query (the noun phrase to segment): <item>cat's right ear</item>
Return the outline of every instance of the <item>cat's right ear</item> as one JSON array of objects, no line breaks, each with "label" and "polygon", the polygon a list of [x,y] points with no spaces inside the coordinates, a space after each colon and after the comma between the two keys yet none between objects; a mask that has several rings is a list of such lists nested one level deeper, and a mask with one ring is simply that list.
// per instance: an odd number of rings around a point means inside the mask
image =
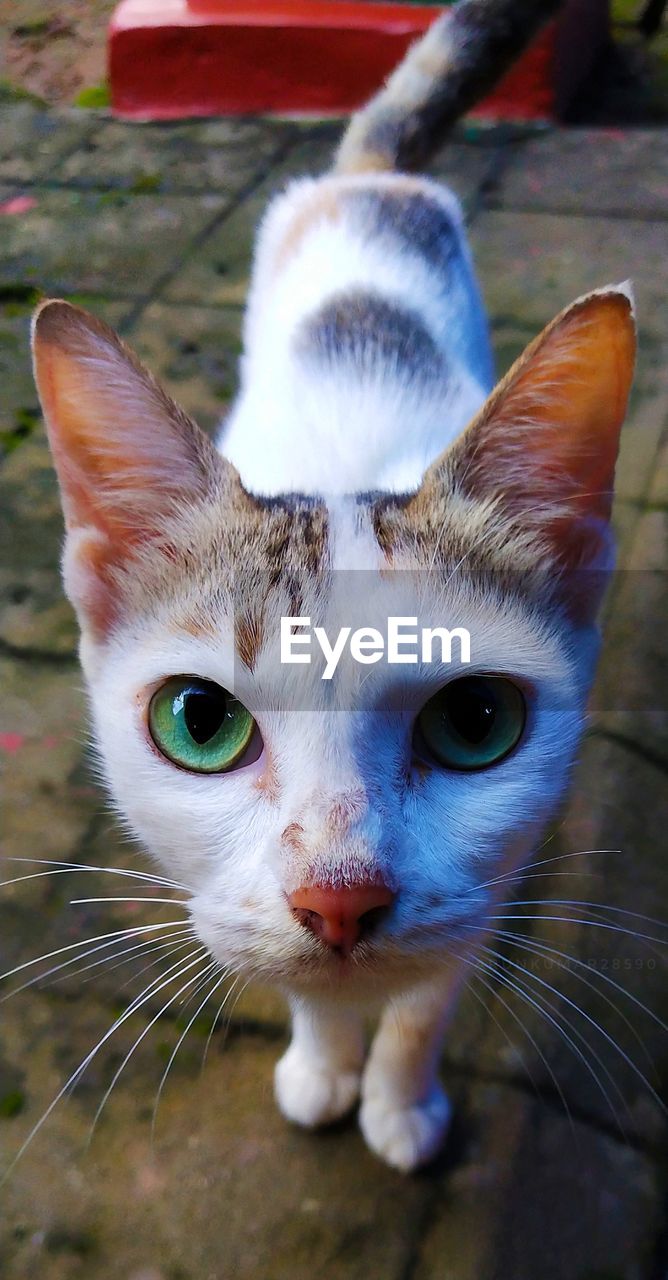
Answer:
[{"label": "cat's right ear", "polygon": [[65,563],[65,585],[82,623],[98,633],[106,633],[116,614],[118,568],[143,545],[165,535],[171,520],[226,483],[240,484],[236,471],[220,457],[202,431],[170,399],[132,353],[107,325],[78,307],[59,300],[47,300],[34,315],[32,336],[34,372],[59,481],[68,536]]}]

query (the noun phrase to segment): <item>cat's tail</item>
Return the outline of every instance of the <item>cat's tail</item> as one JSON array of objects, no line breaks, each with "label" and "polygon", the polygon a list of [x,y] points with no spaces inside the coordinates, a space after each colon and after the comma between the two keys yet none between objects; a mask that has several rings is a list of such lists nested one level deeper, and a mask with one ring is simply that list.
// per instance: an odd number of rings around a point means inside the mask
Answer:
[{"label": "cat's tail", "polygon": [[555,13],[563,0],[461,0],[432,25],[414,46],[377,95],[352,118],[335,160],[336,173],[417,169],[444,140],[447,132],[456,120],[488,92],[520,54],[545,21]]}]

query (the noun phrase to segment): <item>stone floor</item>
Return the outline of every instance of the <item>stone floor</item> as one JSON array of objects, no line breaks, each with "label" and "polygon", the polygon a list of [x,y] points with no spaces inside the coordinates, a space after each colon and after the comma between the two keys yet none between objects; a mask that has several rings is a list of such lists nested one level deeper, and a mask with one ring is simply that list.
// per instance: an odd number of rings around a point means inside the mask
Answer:
[{"label": "stone floor", "polygon": [[[664,133],[616,131],[478,135],[453,142],[436,168],[464,198],[502,370],[556,310],[586,289],[630,276],[636,284],[641,338],[639,372],[619,469],[620,570],[607,605],[607,637],[589,733],[568,805],[544,853],[543,878],[524,885],[523,897],[548,899],[524,938],[502,951],[504,980],[473,987],[464,1000],[442,1064],[459,1116],[448,1149],[433,1169],[404,1180],[369,1156],[353,1123],[315,1138],[286,1126],[274,1109],[270,1077],[285,1036],[282,1008],[265,992],[244,993],[225,1032],[216,1030],[202,1066],[213,1011],[198,1016],[169,1073],[153,1141],[150,1118],[160,1078],[192,1011],[172,1006],[130,1060],[86,1148],[96,1109],[123,1057],[160,1008],[150,1004],[106,1041],[71,1097],[59,1103],[1,1189],[0,1274],[4,1280],[313,1280],[667,1280],[665,1124],[659,1098],[666,1085],[665,927],[668,918],[665,550],[668,497],[668,159]],[[289,175],[325,167],[336,135],[333,125],[221,121],[171,127],[128,127],[88,114],[50,113],[17,105],[0,118],[0,510],[0,754],[4,777],[2,836],[6,856],[127,867],[143,866],[107,815],[87,769],[75,629],[57,579],[62,524],[28,363],[28,316],[40,290],[80,300],[123,331],[185,407],[211,427],[232,395],[253,227],[269,196]],[[0,1008],[0,1163],[5,1167],[76,1066],[152,975],[129,963],[44,976]],[[4,971],[42,953],[161,916],[170,907],[69,902],[122,891],[103,874],[90,872],[30,879],[0,890],[0,967]],[[2,880],[40,868],[4,861]],[[572,911],[563,899],[607,905]],[[5,986],[8,991],[35,973],[28,968]]]}]

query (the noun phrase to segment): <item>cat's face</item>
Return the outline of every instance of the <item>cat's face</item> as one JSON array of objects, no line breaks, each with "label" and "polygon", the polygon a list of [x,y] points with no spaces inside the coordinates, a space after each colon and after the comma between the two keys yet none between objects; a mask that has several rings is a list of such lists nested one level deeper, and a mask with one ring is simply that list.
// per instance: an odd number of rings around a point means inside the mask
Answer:
[{"label": "cat's face", "polygon": [[[293,986],[309,983],[396,983],[423,971],[436,955],[471,941],[471,927],[499,890],[490,884],[525,856],[560,794],[577,740],[592,658],[591,636],[572,630],[556,612],[497,585],[493,573],[453,574],[455,560],[448,556],[439,572],[397,570],[384,579],[378,570],[330,570],[333,551],[326,512],[322,511],[322,563],[304,575],[298,611],[335,637],[342,622],[385,630],[387,617],[415,616],[430,624],[453,618],[472,635],[472,665],[440,664],[360,666],[346,653],[330,682],[322,680],[322,663],[283,668],[276,651],[281,616],[294,612],[295,567],[272,580],[258,572],[242,608],[231,590],[214,593],[189,579],[185,557],[170,592],[157,602],[149,593],[133,618],[122,623],[111,644],[92,644],[86,658],[98,742],[112,790],[124,814],[169,875],[193,891],[192,912],[199,934],[219,960]],[[509,709],[505,741],[469,743],[465,767],[443,767],[421,730],[420,713],[445,689],[470,687],[478,673],[493,673],[497,681],[473,688],[494,691],[501,675],[519,692]],[[346,966],[303,928],[291,908],[291,895],[304,885],[382,881],[397,897]],[[230,742],[205,737],[198,751],[182,737],[180,699],[202,702],[216,724],[216,689],[233,691],[240,704]],[[360,548],[369,547],[367,510],[356,507],[347,516],[361,525]],[[223,559],[218,569],[228,585],[240,570]],[[249,633],[256,637],[252,652],[242,657]]]},{"label": "cat's face", "polygon": [[[201,938],[220,962],[293,988],[309,986],[360,995],[399,986],[463,950],[503,889],[502,877],[529,855],[563,788],[578,740],[596,647],[594,621],[607,554],[606,532],[616,449],[633,363],[633,325],[626,295],[609,291],[574,305],[533,345],[462,437],[430,468],[419,491],[407,498],[291,499],[264,502],[244,492],[235,473],[101,324],[63,302],[44,305],[34,328],[37,376],[60,478],[68,527],[65,580],[83,627],[82,651],[100,753],[118,808],[169,875],[190,891],[192,916]],[[331,681],[322,680],[322,662],[287,667],[279,660],[281,617],[299,615],[335,638],[341,627],[387,629],[388,617],[417,616],[420,627],[457,626],[471,635],[471,664],[446,663],[361,664],[345,652]],[[388,895],[373,928],[349,954],[322,945],[294,906],[304,886],[383,885]]]}]

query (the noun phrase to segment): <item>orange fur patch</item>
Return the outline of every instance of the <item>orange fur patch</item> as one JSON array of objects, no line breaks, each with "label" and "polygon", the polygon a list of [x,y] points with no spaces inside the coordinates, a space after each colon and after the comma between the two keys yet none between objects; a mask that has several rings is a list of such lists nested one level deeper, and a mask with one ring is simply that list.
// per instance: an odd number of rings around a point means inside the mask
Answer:
[{"label": "orange fur patch", "polygon": [[304,204],[294,218],[277,252],[275,262],[277,272],[281,272],[298,251],[311,227],[320,222],[327,221],[335,223],[341,219],[341,209],[337,194],[331,183],[320,186]]},{"label": "orange fur patch", "polygon": [[281,837],[281,843],[289,848],[295,853],[299,855],[304,853],[305,849],[304,836],[304,829],[299,823],[293,822],[288,825],[284,830]]},{"label": "orange fur patch", "polygon": [[270,803],[277,804],[280,797],[280,789],[277,775],[273,762],[269,760],[263,774],[257,780],[254,785],[256,790],[268,799]]},{"label": "orange fur patch", "polygon": [[241,660],[249,671],[253,672],[264,637],[264,632],[261,618],[254,616],[247,616],[237,620],[235,628],[235,641],[237,652]]},{"label": "orange fur patch", "polygon": [[347,834],[351,827],[365,815],[368,807],[367,794],[362,790],[347,793],[343,793],[336,798],[329,810],[326,821],[326,830],[333,836],[341,836]]}]

